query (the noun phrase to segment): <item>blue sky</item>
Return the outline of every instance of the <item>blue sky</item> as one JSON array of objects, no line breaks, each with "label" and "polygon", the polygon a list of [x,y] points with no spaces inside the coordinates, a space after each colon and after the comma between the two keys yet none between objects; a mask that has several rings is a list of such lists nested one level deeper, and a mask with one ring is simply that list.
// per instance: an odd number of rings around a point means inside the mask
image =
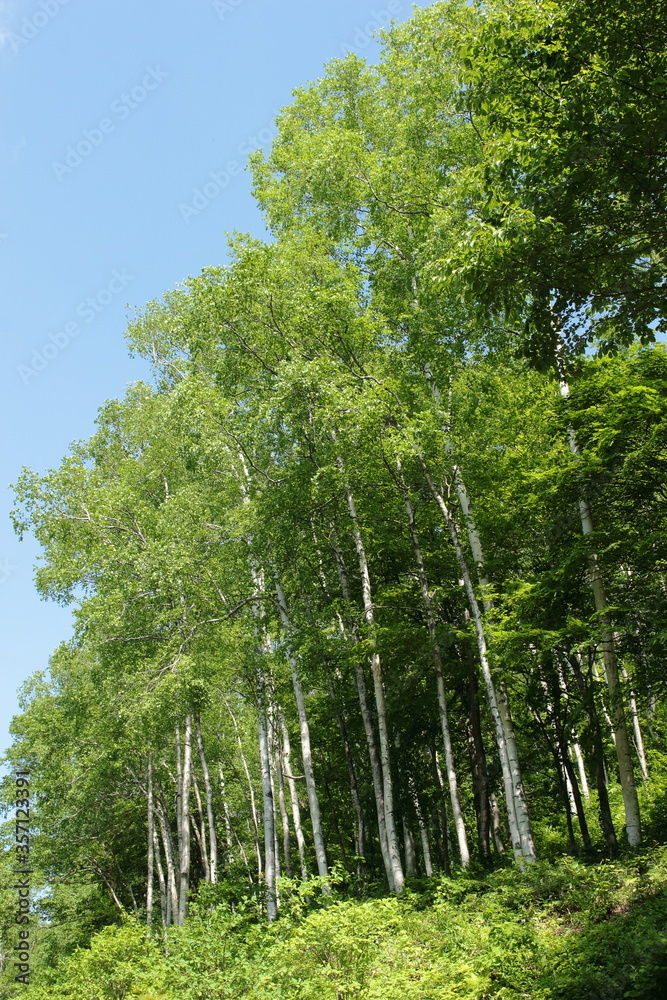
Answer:
[{"label": "blue sky", "polygon": [[292,89],[320,76],[325,62],[352,50],[374,62],[380,52],[371,35],[375,27],[408,18],[414,5],[402,0],[22,0],[0,2],[0,78],[3,96],[0,133],[0,238],[3,455],[0,497],[0,607],[3,640],[0,679],[0,750],[9,744],[9,721],[17,709],[16,690],[29,674],[47,667],[49,654],[71,631],[69,610],[39,599],[31,582],[38,549],[31,537],[19,543],[7,517],[13,501],[8,488],[25,465],[39,472],[58,465],[72,441],[89,437],[97,410],[105,399],[122,395],[128,383],[148,377],[143,363],[129,358],[123,336],[129,315],[206,266],[225,261],[226,232],[237,230],[263,235],[262,219],[252,200],[245,162],[250,149],[271,143],[276,111],[289,102]]}]

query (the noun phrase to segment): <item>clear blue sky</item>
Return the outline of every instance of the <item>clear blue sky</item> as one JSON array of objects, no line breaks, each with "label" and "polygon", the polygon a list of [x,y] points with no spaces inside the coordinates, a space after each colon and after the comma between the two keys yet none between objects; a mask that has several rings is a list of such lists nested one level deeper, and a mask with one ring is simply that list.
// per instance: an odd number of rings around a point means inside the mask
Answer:
[{"label": "clear blue sky", "polygon": [[352,50],[374,62],[380,50],[370,36],[375,26],[409,18],[414,4],[400,0],[12,0],[0,2],[1,155],[0,236],[3,456],[0,497],[0,605],[2,636],[0,750],[9,744],[9,722],[17,707],[16,690],[28,675],[47,666],[50,653],[71,631],[69,610],[39,599],[31,582],[38,549],[31,537],[19,543],[10,526],[11,494],[7,488],[25,465],[39,472],[58,465],[73,440],[89,437],[98,408],[105,399],[122,395],[127,384],[148,376],[141,362],[128,358],[123,335],[128,315],[205,266],[225,261],[225,231],[264,232],[244,166],[249,149],[271,142],[275,112],[289,102],[292,89],[320,76],[324,62]]}]

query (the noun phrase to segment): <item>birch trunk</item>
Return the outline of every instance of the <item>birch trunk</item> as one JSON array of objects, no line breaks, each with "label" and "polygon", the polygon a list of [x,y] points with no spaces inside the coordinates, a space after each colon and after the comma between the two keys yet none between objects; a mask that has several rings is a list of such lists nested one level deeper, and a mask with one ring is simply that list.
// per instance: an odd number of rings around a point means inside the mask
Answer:
[{"label": "birch trunk", "polygon": [[335,709],[347,764],[350,787],[350,792],[356,818],[354,835],[355,853],[357,860],[357,874],[360,874],[360,865],[364,857],[365,848],[364,839],[364,821],[355,768],[343,715],[339,709],[332,679],[329,675],[328,680],[330,696]]},{"label": "birch trunk", "polygon": [[203,814],[202,802],[196,775],[193,775],[193,786],[195,794],[195,801],[197,809],[197,821],[193,816],[192,821],[192,827],[199,847],[205,881],[210,881],[210,867],[204,813]]},{"label": "birch trunk", "polygon": [[[627,839],[631,847],[640,846],[642,839],[640,813],[629,742],[622,689],[619,678],[619,672],[610,613],[598,553],[589,549],[588,564],[596,612],[600,627],[600,644],[604,666],[605,676],[610,698],[611,718],[619,770],[622,794],[624,803]],[[583,538],[593,535],[594,528],[588,500],[582,492],[579,502]],[[571,452],[576,456],[581,456],[573,428],[568,427],[568,439]],[[561,378],[561,396],[569,396],[569,385]]]},{"label": "birch trunk", "polygon": [[[404,877],[401,861],[395,820],[388,726],[380,656],[375,648],[371,655],[371,666],[377,715],[384,809],[387,844],[395,892],[401,894],[403,887]],[[359,526],[355,502],[348,485],[344,481],[344,488],[359,565],[365,619],[373,635],[375,622],[369,570],[366,553]],[[343,475],[344,471],[342,459],[338,456],[337,464]]]},{"label": "birch trunk", "polygon": [[[310,734],[302,686],[298,671],[297,663],[293,653],[289,650],[288,657],[299,720],[302,757],[312,828],[318,874],[322,879],[328,875],[328,868],[313,766],[310,739]],[[291,628],[285,596],[277,574],[274,579],[282,625],[289,644],[291,633]]]},{"label": "birch trunk", "polygon": [[277,915],[277,908],[275,878],[275,841],[274,808],[271,784],[270,759],[269,753],[266,708],[264,701],[264,684],[260,689],[258,709],[258,734],[263,803],[264,855],[264,878],[266,889],[266,908],[268,921],[273,921]]},{"label": "birch trunk", "polygon": [[259,822],[253,784],[244,752],[241,738],[237,722],[233,712],[227,700],[223,695],[223,701],[231,718],[235,733],[239,750],[239,754],[246,780],[248,792],[247,798],[250,808],[250,817],[252,821],[255,839],[256,852],[258,868],[258,877],[262,879],[263,865],[260,843]]},{"label": "birch trunk", "polygon": [[292,770],[291,757],[291,747],[287,728],[283,717],[281,714],[280,722],[282,741],[283,770],[288,782],[293,822],[300,861],[302,878],[306,879],[308,875],[306,859],[305,842],[301,821],[301,814],[296,783]]},{"label": "birch trunk", "polygon": [[181,838],[180,867],[178,923],[183,925],[187,912],[190,873],[190,793],[192,777],[192,720],[190,715],[186,716],[183,745],[182,787],[181,794]]},{"label": "birch trunk", "polygon": [[588,802],[590,798],[590,792],[583,758],[581,748],[579,742],[575,740],[572,745],[572,750],[574,754],[579,775],[579,783],[585,798]]},{"label": "birch trunk", "polygon": [[221,796],[223,808],[225,831],[225,843],[228,860],[234,861],[233,848],[233,838],[231,818],[226,796],[226,785],[222,764],[218,764],[218,770]]},{"label": "birch trunk", "polygon": [[592,747],[592,753],[598,798],[600,823],[604,838],[611,856],[615,856],[618,848],[608,795],[605,770],[604,749],[601,729],[593,692],[586,680],[576,655],[569,655],[568,659],[573,675],[581,693],[583,702],[589,719]]},{"label": "birch trunk", "polygon": [[417,531],[413,506],[402,474],[401,463],[397,459],[397,467],[399,486],[403,492],[410,534],[412,542],[425,615],[426,619],[435,671],[439,712],[445,757],[446,771],[451,804],[462,867],[467,867],[470,860],[467,838],[459,796],[457,779],[452,749],[441,652],[437,639],[435,617],[425,569],[425,565]]},{"label": "birch trunk", "polygon": [[411,827],[405,815],[402,820],[403,826],[403,830],[405,857],[405,872],[407,877],[417,877],[417,869],[416,850],[414,838]]},{"label": "birch trunk", "polygon": [[408,782],[410,793],[418,823],[422,847],[422,851],[424,863],[424,870],[427,877],[431,877],[433,873],[431,854],[427,827],[425,821],[412,775],[410,775]]},{"label": "birch trunk", "polygon": [[162,927],[165,928],[168,926],[167,912],[168,904],[168,891],[164,871],[160,857],[159,840],[155,824],[153,822],[153,848],[160,895],[160,907]]},{"label": "birch trunk", "polygon": [[284,777],[282,765],[282,756],[280,748],[277,745],[274,750],[276,782],[278,789],[278,795],[282,827],[283,841],[283,853],[285,873],[287,878],[292,878],[291,855],[291,841],[289,823],[285,800],[284,785]]},{"label": "birch trunk", "polygon": [[[354,673],[360,708],[369,755],[376,808],[380,848],[390,891],[395,892],[396,888],[388,844],[382,770],[370,708],[365,676],[362,664],[354,660]],[[340,548],[333,536],[331,542],[337,567],[342,593],[345,601],[351,605],[351,596],[347,571]],[[345,634],[345,626],[339,617],[339,623],[343,634]],[[353,640],[358,641],[357,633],[352,629]]]},{"label": "birch trunk", "polygon": [[455,523],[441,493],[436,487],[422,456],[420,461],[427,484],[442,513],[453,543],[463,580],[474,625],[481,667],[495,729],[504,783],[509,825],[515,857],[521,862],[531,862],[535,860],[535,851],[520,772],[517,749],[504,686],[499,685],[497,690],[492,677],[481,611],[478,604],[467,563]]},{"label": "birch trunk", "polygon": [[205,754],[199,715],[195,719],[197,747],[202,770],[202,774],[204,785],[209,836],[208,858],[209,862],[209,881],[213,884],[217,884],[218,854],[217,839],[215,827],[215,820],[213,804],[213,792],[210,774]]},{"label": "birch trunk", "polygon": [[467,688],[468,701],[467,722],[467,741],[471,769],[480,856],[484,865],[490,864],[490,853],[491,817],[490,811],[488,775],[485,750],[483,741],[478,696],[478,683],[475,673],[471,670],[468,677]]},{"label": "birch trunk", "polygon": [[629,698],[629,705],[633,728],[636,749],[644,783],[648,783],[649,778],[647,762],[641,729],[635,693],[631,685],[631,681],[625,668],[623,666],[622,671],[623,679],[627,687]]},{"label": "birch trunk", "polygon": [[152,757],[149,751],[147,770],[147,877],[146,904],[146,917],[147,931],[149,935],[152,927],[153,901],[154,877],[154,815],[153,792],[153,772]]},{"label": "birch trunk", "polygon": [[167,869],[168,890],[167,903],[167,924],[176,923],[178,914],[178,891],[173,843],[168,823],[166,809],[162,801],[158,799],[158,807],[157,812]]}]

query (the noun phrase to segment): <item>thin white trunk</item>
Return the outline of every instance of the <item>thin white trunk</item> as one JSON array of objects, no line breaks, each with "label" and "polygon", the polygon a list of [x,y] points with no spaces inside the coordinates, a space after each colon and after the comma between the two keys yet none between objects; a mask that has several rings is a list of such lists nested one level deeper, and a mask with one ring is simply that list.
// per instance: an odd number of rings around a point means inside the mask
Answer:
[{"label": "thin white trunk", "polygon": [[274,754],[276,781],[281,819],[283,839],[283,854],[285,871],[285,875],[288,879],[292,877],[291,857],[291,841],[288,816],[286,807],[284,789],[284,777],[282,765],[282,754],[279,746],[275,745],[274,750]]},{"label": "thin white trunk", "polygon": [[[365,675],[362,664],[354,658],[354,673],[360,708],[369,755],[374,792],[378,825],[379,842],[390,892],[396,891],[395,882],[388,844],[384,800],[382,771],[373,722],[371,716]],[[351,596],[347,571],[342,554],[334,538],[332,538],[332,547],[334,554],[342,592],[345,601],[351,605]],[[347,634],[342,618],[338,616],[339,624],[342,634]],[[353,629],[352,636],[356,643],[359,638]]]},{"label": "thin white trunk", "polygon": [[157,812],[167,869],[168,892],[167,901],[167,914],[166,921],[167,925],[177,922],[178,910],[178,891],[173,843],[167,817],[166,810],[162,802],[158,800]]},{"label": "thin white trunk", "polygon": [[452,749],[441,652],[437,639],[436,626],[431,597],[412,504],[402,473],[400,462],[397,458],[397,468],[400,486],[403,492],[409,527],[418,574],[423,606],[428,628],[435,671],[439,712],[445,756],[447,778],[454,821],[462,867],[468,867],[470,857],[464,821],[459,796],[457,779]]},{"label": "thin white trunk", "polygon": [[206,805],[209,839],[208,855],[209,859],[209,881],[213,884],[217,884],[218,852],[213,803],[213,792],[210,774],[205,754],[199,716],[195,716],[197,747],[202,770],[206,800]]},{"label": "thin white trunk", "polygon": [[305,841],[301,821],[301,814],[296,783],[292,770],[291,757],[291,748],[288,731],[283,717],[281,714],[280,723],[282,738],[282,749],[283,771],[287,779],[290,798],[293,822],[300,861],[302,878],[306,879],[308,875],[306,859]]},{"label": "thin white trunk", "polygon": [[576,761],[579,774],[579,780],[582,791],[587,801],[590,799],[590,791],[587,779],[583,757],[580,745],[577,741],[574,741],[572,745],[572,749]]},{"label": "thin white trunk", "polygon": [[502,854],[505,849],[500,834],[501,823],[500,822],[500,811],[496,796],[492,793],[489,797],[489,803],[492,819],[492,837],[495,849],[498,854]]},{"label": "thin white trunk", "polygon": [[264,700],[263,684],[260,693],[258,708],[258,734],[263,803],[264,853],[264,878],[266,889],[266,909],[268,920],[272,921],[277,917],[275,838],[274,809],[272,790],[266,707]]},{"label": "thin white trunk", "polygon": [[[403,891],[404,878],[396,829],[393,796],[393,785],[391,771],[390,746],[380,655],[377,649],[373,649],[371,656],[371,666],[377,715],[384,809],[387,842],[395,892],[399,894]],[[344,488],[359,565],[365,619],[370,629],[372,638],[375,623],[370,576],[365,548],[360,531],[355,502],[349,487],[344,479]],[[336,463],[344,476],[344,468],[342,459],[338,457]]]},{"label": "thin white trunk", "polygon": [[223,806],[223,810],[225,830],[225,843],[227,852],[227,856],[230,862],[234,860],[233,849],[233,839],[231,819],[226,796],[226,786],[222,764],[218,764],[218,769],[220,785],[220,792]]},{"label": "thin white trunk", "polygon": [[442,513],[453,543],[463,580],[474,625],[481,668],[496,734],[505,790],[508,818],[515,857],[525,862],[535,861],[535,851],[520,772],[517,749],[504,685],[495,685],[492,677],[481,611],[476,597],[464,551],[459,538],[456,525],[441,493],[437,488],[421,455],[420,461],[427,484]]},{"label": "thin white trunk", "polygon": [[[625,813],[626,833],[631,847],[640,846],[642,839],[639,804],[634,776],[625,712],[623,694],[619,678],[619,670],[610,615],[598,553],[589,549],[588,563],[595,607],[600,625],[601,647],[607,686],[609,691],[612,721]],[[593,534],[594,528],[590,509],[587,499],[582,493],[579,500],[580,516],[584,538]],[[573,427],[568,427],[569,448],[576,457],[581,456]],[[565,379],[561,378],[560,388],[562,397],[569,396],[569,387]]]},{"label": "thin white trunk", "polygon": [[432,862],[428,832],[421,807],[413,778],[410,775],[408,783],[413,804],[417,818],[421,841],[425,873],[427,877],[431,877],[433,874]]},{"label": "thin white trunk", "polygon": [[178,922],[183,925],[187,912],[190,872],[190,793],[192,778],[192,717],[186,715],[183,745],[182,783],[181,800],[181,841]]},{"label": "thin white trunk", "polygon": [[250,809],[250,816],[253,826],[258,869],[258,877],[262,879],[263,865],[260,843],[259,820],[255,797],[253,784],[244,752],[238,725],[236,719],[228,702],[224,695],[222,697],[233,724],[239,750],[239,754],[246,779]]},{"label": "thin white trunk", "polygon": [[[288,657],[299,720],[302,757],[313,835],[318,875],[323,878],[328,874],[328,868],[322,828],[318,797],[316,788],[311,749],[309,728],[303,691],[296,661],[293,652],[289,648]],[[274,579],[281,620],[286,637],[289,645],[291,634],[291,627],[287,609],[286,599],[277,575],[274,570]]]},{"label": "thin white trunk", "polygon": [[276,908],[280,908],[280,896],[278,887],[282,874],[278,832],[278,797],[276,787],[276,773],[275,768],[276,762],[273,720],[274,706],[272,705],[267,713],[267,737],[269,757],[269,768],[273,809],[274,852],[275,866],[276,898]]},{"label": "thin white trunk", "polygon": [[630,678],[624,666],[622,672],[623,679],[627,687],[629,698],[629,704],[631,719],[632,719],[635,745],[644,783],[648,783],[649,778],[647,761],[641,729],[635,693],[631,685]]},{"label": "thin white trunk", "polygon": [[204,815],[202,806],[202,802],[197,779],[195,774],[193,774],[193,786],[195,794],[195,801],[197,808],[197,816],[198,822],[192,817],[192,826],[199,846],[205,881],[210,881],[210,867]]},{"label": "thin white trunk", "polygon": [[157,875],[160,894],[160,903],[161,919],[163,928],[168,927],[168,891],[164,871],[160,857],[159,840],[155,823],[153,823],[153,847],[156,871]]},{"label": "thin white trunk", "polygon": [[153,777],[152,757],[149,751],[147,770],[147,879],[146,902],[146,918],[147,928],[149,935],[152,925],[154,878],[154,831]]}]

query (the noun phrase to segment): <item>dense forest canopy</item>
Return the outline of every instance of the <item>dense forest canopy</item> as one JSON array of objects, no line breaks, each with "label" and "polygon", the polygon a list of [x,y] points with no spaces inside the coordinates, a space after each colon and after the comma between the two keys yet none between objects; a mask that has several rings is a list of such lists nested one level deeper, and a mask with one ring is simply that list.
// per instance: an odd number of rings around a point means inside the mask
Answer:
[{"label": "dense forest canopy", "polygon": [[[533,866],[563,853],[593,859],[665,841],[667,762],[664,671],[667,603],[667,353],[664,348],[665,276],[667,13],[663,2],[630,6],[614,0],[499,0],[482,4],[439,2],[385,33],[382,60],[374,67],[355,56],[334,61],[281,112],[271,152],[251,158],[255,192],[270,234],[265,242],[234,235],[225,267],[212,266],[143,310],[127,330],[131,350],[153,362],[155,378],[100,408],[96,433],[45,474],[25,470],[16,486],[16,528],[36,535],[44,553],[35,578],[41,595],[75,607],[75,632],[24,688],[7,762],[30,773],[35,824],[33,884],[42,921],[35,947],[45,984],[62,957],[129,913],[158,935],[221,911],[267,921],[339,899],[404,893],[418,878]],[[12,934],[10,894],[3,897],[3,949]]]}]

